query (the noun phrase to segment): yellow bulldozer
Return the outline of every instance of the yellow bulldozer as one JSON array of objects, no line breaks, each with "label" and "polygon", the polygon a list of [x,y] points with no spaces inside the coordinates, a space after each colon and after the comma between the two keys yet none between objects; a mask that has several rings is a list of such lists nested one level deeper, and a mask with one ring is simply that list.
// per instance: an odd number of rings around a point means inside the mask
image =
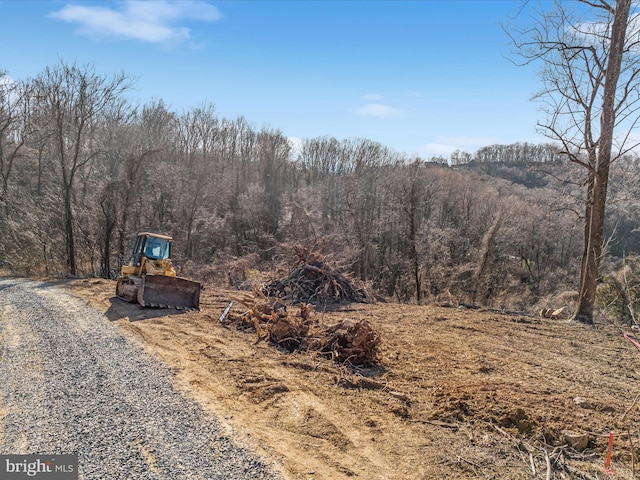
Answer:
[{"label": "yellow bulldozer", "polygon": [[142,232],[137,235],[129,263],[121,267],[121,274],[117,281],[116,290],[116,296],[121,299],[133,303],[137,302],[144,307],[146,306],[164,308],[189,309],[199,309],[200,293],[203,286],[199,283],[183,278],[177,277],[171,261],[171,249],[172,237],[148,232]]}]

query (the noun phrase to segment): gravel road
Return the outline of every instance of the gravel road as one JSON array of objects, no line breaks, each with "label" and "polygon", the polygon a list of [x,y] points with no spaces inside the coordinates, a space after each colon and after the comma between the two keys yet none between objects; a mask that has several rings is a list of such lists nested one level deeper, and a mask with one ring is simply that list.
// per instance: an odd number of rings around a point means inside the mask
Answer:
[{"label": "gravel road", "polygon": [[206,413],[193,401],[174,389],[171,369],[146,355],[141,348],[127,340],[108,319],[52,283],[45,283],[20,279],[0,279],[0,454],[78,454],[80,479],[204,479],[281,479],[250,451],[234,443],[217,420]]}]

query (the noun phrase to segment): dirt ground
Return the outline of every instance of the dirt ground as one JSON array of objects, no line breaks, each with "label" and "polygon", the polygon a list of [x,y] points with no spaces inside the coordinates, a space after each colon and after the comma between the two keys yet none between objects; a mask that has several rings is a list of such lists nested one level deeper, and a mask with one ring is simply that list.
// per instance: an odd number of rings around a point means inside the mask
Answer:
[{"label": "dirt ground", "polygon": [[[510,479],[555,478],[640,478],[640,352],[624,338],[621,330],[611,325],[583,326],[575,322],[452,307],[403,305],[386,303],[347,305],[336,311],[315,314],[328,325],[344,320],[368,320],[381,336],[382,357],[379,365],[356,371],[316,355],[305,353],[285,354],[250,333],[228,329],[217,320],[236,292],[211,289],[203,291],[201,312],[149,309],[114,298],[115,282],[95,279],[70,281],[70,289],[99,309],[154,356],[174,367],[177,384],[225,422],[228,428],[281,470],[286,479],[399,479],[491,478]],[[610,431],[615,434],[609,473],[603,471]],[[579,433],[578,440],[566,438],[565,432]],[[586,447],[574,442],[588,440]]]}]

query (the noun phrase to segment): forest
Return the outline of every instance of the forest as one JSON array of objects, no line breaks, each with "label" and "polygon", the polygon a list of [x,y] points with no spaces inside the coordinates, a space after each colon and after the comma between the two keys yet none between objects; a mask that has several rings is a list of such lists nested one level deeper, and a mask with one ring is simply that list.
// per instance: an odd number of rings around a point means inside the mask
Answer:
[{"label": "forest", "polygon": [[[173,258],[179,274],[213,285],[244,288],[254,278],[268,279],[274,271],[293,267],[293,245],[320,255],[353,278],[364,283],[378,299],[413,303],[450,302],[529,311],[546,303],[567,301],[560,294],[576,292],[583,246],[585,173],[561,155],[553,144],[518,143],[486,146],[473,153],[457,151],[446,157],[422,158],[397,152],[369,138],[308,138],[295,145],[277,128],[253,125],[247,118],[222,118],[209,100],[180,113],[170,109],[161,98],[142,105],[130,101],[131,79],[124,74],[100,75],[94,67],[60,62],[31,79],[15,80],[0,71],[0,273],[17,275],[115,278],[130,249],[130,238],[140,231],[153,231],[174,236]],[[621,317],[635,319],[634,301],[640,269],[634,255],[640,252],[639,210],[640,200],[640,159],[628,154],[612,165],[607,211],[600,305]]]}]

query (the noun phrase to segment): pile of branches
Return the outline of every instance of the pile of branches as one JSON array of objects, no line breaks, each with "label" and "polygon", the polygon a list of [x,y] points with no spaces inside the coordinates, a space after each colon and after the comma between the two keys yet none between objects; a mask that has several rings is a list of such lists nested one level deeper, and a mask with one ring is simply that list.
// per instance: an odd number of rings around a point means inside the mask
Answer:
[{"label": "pile of branches", "polygon": [[306,250],[298,248],[296,252],[299,260],[295,267],[286,278],[274,280],[265,286],[262,291],[267,296],[276,297],[295,304],[300,302],[316,304],[339,303],[345,302],[372,303],[372,299],[364,286],[357,287],[346,277],[320,259],[318,255],[310,253]]},{"label": "pile of branches", "polygon": [[313,314],[313,305],[304,303],[295,306],[283,302],[281,298],[269,297],[256,289],[253,295],[247,293],[233,299],[243,304],[248,309],[242,313],[231,313],[220,318],[224,324],[243,330],[249,330],[257,333],[259,340],[268,341],[289,352],[302,351],[319,353],[338,362],[356,366],[377,364],[379,357],[379,337],[366,320],[355,322],[346,320],[331,326],[322,325]]}]

